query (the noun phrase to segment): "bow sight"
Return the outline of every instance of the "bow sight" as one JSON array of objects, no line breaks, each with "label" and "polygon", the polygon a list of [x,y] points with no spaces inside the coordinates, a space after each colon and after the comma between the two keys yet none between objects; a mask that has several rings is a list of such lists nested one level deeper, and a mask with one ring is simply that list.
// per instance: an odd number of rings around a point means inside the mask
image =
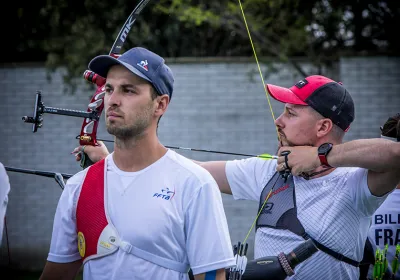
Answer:
[{"label": "bow sight", "polygon": [[[97,109],[104,103],[101,97],[99,99],[89,104],[88,111],[83,111],[67,109],[52,107],[45,106],[42,100],[41,92],[37,90],[36,95],[35,106],[34,108],[33,117],[27,116],[22,117],[22,120],[27,123],[31,123],[33,124],[32,128],[32,132],[36,132],[38,128],[41,128],[43,124],[43,120],[42,116],[44,113],[62,115],[77,117],[85,118],[94,121],[98,121],[102,112]],[[87,131],[89,132],[94,125],[90,126],[86,126]]]}]

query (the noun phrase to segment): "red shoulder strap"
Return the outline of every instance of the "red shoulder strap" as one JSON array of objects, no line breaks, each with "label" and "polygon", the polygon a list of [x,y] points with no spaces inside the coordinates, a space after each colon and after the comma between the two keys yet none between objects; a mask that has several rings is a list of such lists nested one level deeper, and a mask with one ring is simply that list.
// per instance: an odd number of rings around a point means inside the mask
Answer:
[{"label": "red shoulder strap", "polygon": [[78,240],[78,246],[80,254],[83,260],[92,255],[97,254],[97,244],[101,233],[108,223],[106,218],[104,192],[105,192],[104,181],[105,173],[104,175],[105,159],[100,161],[89,167],[85,178],[82,187],[78,201],[76,213]]}]

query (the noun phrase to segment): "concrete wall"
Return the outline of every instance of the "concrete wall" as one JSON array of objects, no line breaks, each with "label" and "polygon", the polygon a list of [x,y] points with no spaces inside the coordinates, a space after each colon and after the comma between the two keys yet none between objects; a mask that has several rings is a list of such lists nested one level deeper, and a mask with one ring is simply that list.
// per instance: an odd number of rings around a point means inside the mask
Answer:
[{"label": "concrete wall", "polygon": [[[266,96],[255,63],[241,62],[172,63],[171,67],[176,77],[176,86],[171,105],[160,123],[159,136],[164,145],[168,145],[243,153],[273,153],[276,149],[276,132]],[[23,123],[21,116],[32,115],[36,90],[42,90],[43,101],[46,106],[85,110],[93,91],[83,79],[76,95],[67,95],[62,85],[61,71],[51,75],[51,81],[46,79],[47,74],[43,66],[0,67],[0,78],[2,101],[0,105],[0,160],[5,166],[70,173],[78,172],[80,168],[70,153],[77,144],[75,136],[79,134],[82,120],[78,118],[45,114],[42,128],[36,133],[32,133],[30,124]],[[25,269],[41,269],[47,256],[52,229],[52,221],[61,190],[52,178],[9,172],[11,190],[6,220],[8,235],[4,235],[0,253],[0,264],[7,265],[9,260],[6,242],[8,236],[11,263],[13,267]],[[343,58],[333,69],[323,73],[344,83],[354,98],[356,105],[356,119],[345,139],[379,137],[379,126],[391,115],[400,111],[400,58],[376,57]],[[234,201],[231,196],[222,195],[228,220],[232,242],[243,241],[256,215],[257,203],[249,201]],[[287,65],[276,65],[278,72],[269,73],[264,80],[283,86],[289,86],[302,78]],[[241,157],[185,151],[180,151],[183,155],[199,160],[227,160]],[[276,118],[284,106],[270,99]],[[254,228],[249,237],[249,255],[253,257]],[[98,136],[110,139],[101,122]],[[303,64],[308,73],[317,73],[309,65]]]}]

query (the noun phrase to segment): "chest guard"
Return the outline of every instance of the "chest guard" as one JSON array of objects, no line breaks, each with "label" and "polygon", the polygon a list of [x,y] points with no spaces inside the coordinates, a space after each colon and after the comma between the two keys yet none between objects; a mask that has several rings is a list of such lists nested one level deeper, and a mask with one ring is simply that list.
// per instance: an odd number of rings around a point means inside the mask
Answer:
[{"label": "chest guard", "polygon": [[[117,249],[116,245],[112,246],[116,239],[115,235],[111,234],[107,219],[104,204],[104,176],[99,176],[99,174],[104,173],[105,161],[103,160],[89,167],[80,194],[77,205],[76,215],[77,225],[78,247],[81,258],[84,263],[89,259],[113,253]],[[100,236],[102,236],[103,231],[109,232],[112,243],[107,240],[100,240]]]},{"label": "chest guard", "polygon": [[164,258],[136,247],[120,238],[118,233],[107,214],[106,207],[106,195],[107,191],[106,184],[105,175],[107,171],[106,169],[105,158],[89,167],[81,189],[77,205],[76,214],[78,242],[78,247],[83,263],[95,258],[103,257],[111,254],[120,249],[128,253],[165,268],[177,271],[186,274],[189,270],[189,264],[179,262],[175,260]]},{"label": "chest guard", "polygon": [[[295,187],[292,174],[285,180],[277,171],[270,180],[266,184],[261,194],[260,199],[258,212],[261,211],[256,223],[256,230],[261,227],[265,227],[288,230],[306,239],[312,239],[318,249],[326,253],[340,261],[343,261],[357,267],[358,267],[360,263],[330,249],[309,236],[306,232],[303,226],[297,216],[297,210],[295,194]],[[264,203],[266,199],[268,199],[266,203]]]}]

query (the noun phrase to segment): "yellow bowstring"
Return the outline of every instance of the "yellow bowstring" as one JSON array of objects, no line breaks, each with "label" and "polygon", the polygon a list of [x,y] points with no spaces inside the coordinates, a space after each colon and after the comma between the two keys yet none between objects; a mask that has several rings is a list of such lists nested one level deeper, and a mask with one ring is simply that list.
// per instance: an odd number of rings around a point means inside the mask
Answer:
[{"label": "yellow bowstring", "polygon": [[[252,48],[257,65],[262,82],[264,90],[266,94],[267,99],[274,123],[278,137],[279,142],[280,141],[280,137],[278,132],[278,128],[275,125],[275,118],[270,100],[268,91],[266,87],[257,55],[252,39],[245,15],[244,10],[242,6],[241,0],[238,0],[241,11],[245,25],[248,35]],[[243,244],[245,244],[251,232],[255,225],[258,218],[262,211],[270,196],[272,192],[272,188],[266,198],[257,215],[243,242]]]},{"label": "yellow bowstring", "polygon": [[258,213],[257,214],[257,215],[246,236],[243,242],[241,243],[244,244],[245,244],[251,232],[254,227],[259,216],[264,208],[264,207],[270,196],[273,190],[274,189],[271,189],[268,194],[265,200]]},{"label": "yellow bowstring", "polygon": [[252,39],[250,31],[248,26],[243,7],[242,6],[241,0],[238,0],[241,11],[245,25],[248,35],[252,48],[257,65],[262,82],[263,86],[267,99],[274,123],[274,125],[276,129],[279,141],[280,141],[280,138],[277,127],[275,125],[275,118],[274,114],[270,100],[268,91],[266,86],[264,80],[260,65],[258,59],[258,58]]}]

